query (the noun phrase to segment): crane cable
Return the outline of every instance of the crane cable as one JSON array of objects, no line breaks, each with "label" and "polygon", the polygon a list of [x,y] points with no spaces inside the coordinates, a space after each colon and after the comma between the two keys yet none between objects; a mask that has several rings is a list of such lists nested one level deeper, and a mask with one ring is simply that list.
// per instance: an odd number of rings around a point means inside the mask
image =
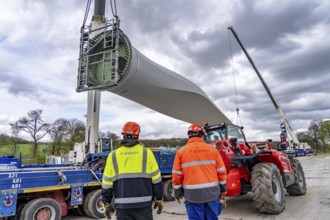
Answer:
[{"label": "crane cable", "polygon": [[118,19],[117,11],[116,0],[109,0],[110,2],[111,9],[113,17],[117,19]]},{"label": "crane cable", "polygon": [[88,17],[89,9],[90,11],[91,0],[88,0],[87,3],[85,11],[85,13],[82,26],[81,28],[81,32],[84,28],[86,23],[86,21]]},{"label": "crane cable", "polygon": [[236,110],[237,118],[236,120],[238,121],[236,123],[238,126],[240,121],[240,125],[243,126],[239,112],[238,99],[238,95],[236,83],[236,76],[233,65],[233,54],[232,47],[231,36],[229,30],[228,31],[229,46],[230,54],[230,58],[231,68],[233,79],[234,88],[235,100]]}]

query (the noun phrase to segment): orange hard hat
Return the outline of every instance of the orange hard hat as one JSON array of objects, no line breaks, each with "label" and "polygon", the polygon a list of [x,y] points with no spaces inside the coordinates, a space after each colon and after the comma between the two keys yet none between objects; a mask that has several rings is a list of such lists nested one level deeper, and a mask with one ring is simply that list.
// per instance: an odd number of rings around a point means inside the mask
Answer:
[{"label": "orange hard hat", "polygon": [[198,124],[191,124],[188,129],[188,132],[187,133],[189,137],[196,136],[201,136],[205,135],[204,129]]},{"label": "orange hard hat", "polygon": [[131,122],[126,122],[124,126],[123,127],[122,131],[122,135],[127,136],[132,136],[132,137],[137,139],[139,137],[140,129],[140,125],[135,122],[133,122],[129,121]]}]

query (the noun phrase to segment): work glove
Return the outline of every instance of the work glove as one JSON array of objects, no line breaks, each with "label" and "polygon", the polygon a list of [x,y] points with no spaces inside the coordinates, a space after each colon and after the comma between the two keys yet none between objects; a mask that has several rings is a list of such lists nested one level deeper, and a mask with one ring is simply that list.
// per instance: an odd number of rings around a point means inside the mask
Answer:
[{"label": "work glove", "polygon": [[114,213],[115,211],[111,204],[112,203],[104,203],[104,214],[107,219],[111,219],[111,213]]},{"label": "work glove", "polygon": [[155,198],[154,207],[155,210],[158,206],[157,214],[161,214],[161,213],[163,209],[164,203],[162,199],[160,200],[156,200]]},{"label": "work glove", "polygon": [[178,188],[180,189],[174,189],[174,194],[175,198],[180,205],[181,201],[183,194],[182,188]]}]

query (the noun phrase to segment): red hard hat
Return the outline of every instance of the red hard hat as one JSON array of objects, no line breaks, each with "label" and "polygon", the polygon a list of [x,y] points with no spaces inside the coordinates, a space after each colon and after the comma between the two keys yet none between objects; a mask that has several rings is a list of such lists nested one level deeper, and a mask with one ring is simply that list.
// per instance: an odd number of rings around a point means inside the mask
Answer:
[{"label": "red hard hat", "polygon": [[199,124],[191,124],[188,129],[188,132],[187,133],[189,137],[192,136],[200,136],[198,135],[191,135],[191,133],[197,133],[195,134],[199,133],[203,135],[205,135],[204,130]]},{"label": "red hard hat", "polygon": [[138,124],[134,122],[126,122],[124,126],[123,127],[122,131],[122,135],[127,136],[127,135],[131,135],[134,138],[138,138],[139,136],[140,131],[140,127],[139,124]]}]

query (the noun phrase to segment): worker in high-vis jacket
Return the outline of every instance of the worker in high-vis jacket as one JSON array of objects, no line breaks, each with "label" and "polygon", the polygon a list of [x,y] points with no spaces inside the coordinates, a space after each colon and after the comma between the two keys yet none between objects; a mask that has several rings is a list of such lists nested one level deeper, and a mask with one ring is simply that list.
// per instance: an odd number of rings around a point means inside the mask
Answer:
[{"label": "worker in high-vis jacket", "polygon": [[116,219],[153,220],[152,209],[152,203],[154,200],[154,209],[158,208],[157,210],[157,214],[161,214],[163,207],[163,194],[162,179],[160,171],[154,155],[150,149],[143,147],[141,143],[138,141],[140,130],[140,126],[134,122],[127,122],[122,129],[123,140],[120,147],[110,153],[107,159],[102,181],[102,199],[104,206],[104,213],[107,218],[111,220],[111,212],[116,211]]},{"label": "worker in high-vis jacket", "polygon": [[177,151],[174,162],[172,173],[172,183],[176,200],[180,203],[183,196],[185,200],[185,205],[189,220],[217,220],[219,215],[221,214],[222,206],[220,201],[226,194],[227,189],[226,182],[227,175],[224,163],[218,151],[208,144],[204,142],[203,135],[206,135],[204,130],[199,124],[193,124],[189,126],[188,133],[189,139],[185,146],[184,146]]}]

